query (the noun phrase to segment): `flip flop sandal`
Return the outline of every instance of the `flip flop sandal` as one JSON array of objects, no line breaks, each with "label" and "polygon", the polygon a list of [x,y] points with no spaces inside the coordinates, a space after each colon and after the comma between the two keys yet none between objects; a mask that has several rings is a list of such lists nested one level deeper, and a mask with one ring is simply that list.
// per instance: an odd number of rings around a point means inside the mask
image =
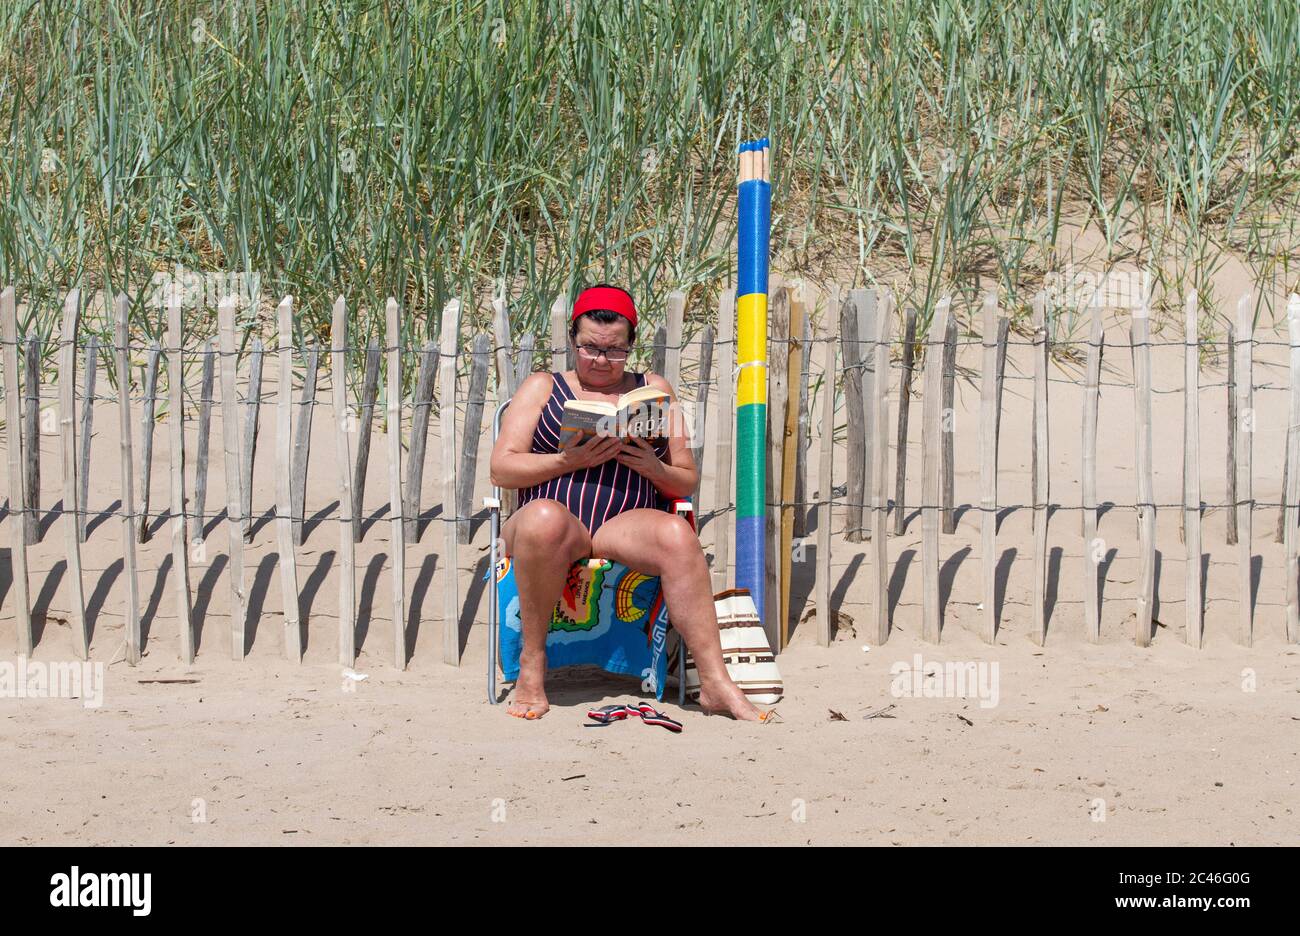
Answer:
[{"label": "flip flop sandal", "polygon": [[612,704],[589,710],[586,717],[597,724],[592,726],[605,726],[614,721],[621,721],[633,714],[637,714],[637,710],[623,704]]},{"label": "flip flop sandal", "polygon": [[675,733],[679,733],[684,729],[681,723],[659,712],[652,706],[644,701],[637,706],[637,710],[645,724],[661,726]]}]

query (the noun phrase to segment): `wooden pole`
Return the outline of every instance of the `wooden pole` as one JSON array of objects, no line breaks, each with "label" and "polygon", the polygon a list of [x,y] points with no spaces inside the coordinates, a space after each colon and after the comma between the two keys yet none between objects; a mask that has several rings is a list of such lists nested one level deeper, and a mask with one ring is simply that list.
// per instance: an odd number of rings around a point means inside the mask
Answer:
[{"label": "wooden pole", "polygon": [[860,535],[862,540],[870,539],[873,531],[873,513],[865,507],[870,501],[874,483],[874,458],[876,405],[872,395],[875,385],[875,371],[874,338],[877,333],[877,324],[880,313],[878,292],[873,289],[853,290],[855,305],[858,311],[859,361],[861,365],[861,385],[863,396],[863,470],[862,497],[858,499],[864,506],[860,520]]},{"label": "wooden pole", "polygon": [[1047,534],[1050,493],[1049,426],[1047,375],[1048,353],[1045,313],[1046,297],[1040,292],[1033,301],[1034,327],[1034,406],[1033,471],[1034,527],[1034,640],[1040,646],[1044,645],[1046,637],[1046,606]]},{"label": "wooden pole", "polygon": [[712,379],[712,366],[716,334],[716,329],[712,324],[704,328],[702,349],[699,364],[699,380],[695,397],[697,412],[694,423],[695,444],[692,449],[692,455],[699,474],[695,490],[692,496],[697,518],[703,516],[702,485],[706,462],[706,447],[707,417]]},{"label": "wooden pole", "polygon": [[434,395],[434,384],[439,358],[439,349],[433,341],[428,340],[422,351],[415,392],[411,435],[408,454],[403,508],[405,540],[410,544],[419,540],[419,519],[424,466],[430,417]]},{"label": "wooden pole", "polygon": [[60,400],[60,422],[63,478],[64,531],[71,591],[73,642],[78,659],[89,659],[89,635],[86,625],[84,590],[81,559],[78,516],[75,508],[77,495],[77,466],[75,388],[76,343],[80,317],[81,295],[79,289],[73,289],[65,296],[62,340],[59,351],[58,389]]},{"label": "wooden pole", "polygon": [[667,297],[666,308],[666,334],[664,376],[676,393],[680,381],[681,365],[681,350],[685,302],[685,294],[679,290],[672,290]]},{"label": "wooden pole", "polygon": [[942,529],[945,534],[955,533],[956,527],[954,504],[955,489],[954,474],[955,417],[955,367],[957,332],[957,321],[950,317],[944,339],[942,373],[941,460]]},{"label": "wooden pole", "polygon": [[996,344],[997,292],[991,291],[985,294],[982,307],[982,350],[980,445],[981,486],[982,596],[983,635],[986,642],[991,644],[995,642],[997,630],[996,595],[996,525],[997,503],[996,398]]},{"label": "wooden pole", "polygon": [[[1198,295],[1191,289],[1185,301],[1185,319],[1184,452],[1183,479],[1184,511],[1186,638],[1188,644],[1198,649],[1203,646],[1201,536],[1201,485],[1199,459],[1199,339]],[[1293,369],[1293,404],[1294,400],[1295,374]],[[1293,368],[1295,364],[1295,352],[1293,339]]]},{"label": "wooden pole", "polygon": [[[301,547],[305,540],[306,491],[311,441],[311,430],[316,401],[319,367],[319,350],[313,338],[307,343],[305,358],[304,381],[299,410],[299,418],[293,444],[291,500],[293,522],[292,527],[293,543]],[[287,436],[284,444],[288,444]]]},{"label": "wooden pole", "polygon": [[216,359],[213,340],[209,338],[204,344],[200,402],[197,437],[194,526],[189,536],[192,542],[202,542],[205,537],[205,509],[208,480],[211,416],[214,399],[214,374]]},{"label": "wooden pole", "polygon": [[91,445],[93,437],[93,418],[97,373],[99,344],[97,336],[91,336],[86,349],[85,362],[85,371],[80,438],[78,487],[75,501],[79,542],[86,542],[88,521],[88,499]]},{"label": "wooden pole", "polygon": [[736,357],[735,334],[735,289],[726,289],[720,293],[718,302],[719,352],[719,420],[714,501],[718,515],[712,520],[714,555],[713,580],[717,590],[727,590],[731,581],[730,561],[731,555],[730,540],[734,527],[732,484],[732,471],[734,456],[735,406],[736,375],[734,371]]},{"label": "wooden pole", "polygon": [[119,293],[116,299],[116,359],[120,420],[121,484],[124,560],[127,591],[125,612],[126,660],[132,666],[139,664],[141,650],[141,633],[138,606],[138,593],[135,528],[136,517],[134,495],[135,473],[132,449],[129,360],[129,331],[128,326],[129,304],[126,296]]},{"label": "wooden pole", "polygon": [[249,361],[249,372],[245,405],[245,429],[240,480],[242,529],[245,542],[252,542],[252,494],[254,483],[254,461],[259,426],[264,352],[263,342],[259,339],[253,339]]},{"label": "wooden pole", "polygon": [[295,551],[294,522],[298,515],[294,509],[292,493],[292,462],[291,453],[293,392],[293,297],[285,295],[277,307],[278,334],[277,360],[279,365],[276,398],[276,493],[277,511],[276,523],[284,622],[284,647],[287,659],[302,661],[302,637],[299,607],[299,594]]},{"label": "wooden pole", "polygon": [[939,589],[940,554],[939,533],[940,525],[939,506],[941,494],[941,459],[940,448],[942,388],[943,342],[947,331],[950,312],[950,298],[944,297],[938,302],[927,336],[926,346],[922,418],[922,554],[923,576],[923,614],[922,639],[937,644],[941,638],[941,609]]},{"label": "wooden pole", "polygon": [[351,439],[356,423],[347,411],[347,384],[348,321],[346,300],[340,295],[333,304],[331,335],[331,363],[332,399],[335,424],[336,452],[340,481],[340,501],[339,522],[341,567],[339,609],[339,664],[351,668],[355,662],[355,626],[356,606],[355,583],[355,543],[353,481]]},{"label": "wooden pole", "polygon": [[872,473],[874,484],[873,506],[875,514],[874,536],[873,543],[875,552],[874,575],[874,596],[875,638],[877,645],[884,645],[889,635],[888,584],[888,546],[887,523],[889,507],[888,444],[888,403],[890,347],[895,309],[895,300],[891,291],[886,290],[880,301],[876,323],[875,343],[873,348],[875,389],[871,399],[876,410],[874,425],[875,438],[872,447],[874,462]]},{"label": "wooden pole", "polygon": [[450,665],[459,666],[459,615],[456,516],[456,357],[461,316],[461,307],[459,299],[452,299],[443,307],[440,340],[440,370],[439,429],[441,446],[442,514],[444,534],[443,577],[443,661]]},{"label": "wooden pole", "polygon": [[782,571],[780,579],[781,627],[781,647],[788,645],[790,616],[792,597],[794,508],[796,472],[796,448],[798,421],[797,397],[791,396],[791,390],[801,384],[802,342],[805,308],[801,286],[791,297],[787,351],[785,355],[787,371],[784,412],[779,414],[783,419],[784,438],[782,445],[781,499],[783,504],[780,513]]},{"label": "wooden pole", "polygon": [[916,311],[909,308],[906,314],[904,340],[902,354],[902,372],[898,408],[898,432],[895,453],[896,474],[894,528],[894,535],[902,535],[906,520],[905,488],[908,426],[912,382],[914,369],[916,326]]},{"label": "wooden pole", "polygon": [[403,529],[403,509],[401,469],[401,408],[402,402],[401,357],[402,352],[399,307],[396,300],[390,296],[386,304],[386,339],[388,362],[386,395],[387,405],[387,430],[389,445],[389,472],[391,527],[390,541],[392,568],[394,651],[395,666],[400,670],[405,669],[407,660],[405,609],[405,539]]},{"label": "wooden pole", "polygon": [[817,528],[817,597],[818,643],[824,647],[829,646],[833,637],[834,625],[834,613],[831,607],[831,519],[833,496],[836,348],[831,325],[836,310],[831,308],[818,324],[816,345],[822,376],[819,421],[819,444]]},{"label": "wooden pole", "polygon": [[1237,353],[1235,325],[1230,323],[1227,332],[1227,373],[1226,377],[1227,393],[1227,461],[1225,473],[1226,483],[1226,501],[1230,506],[1227,511],[1226,534],[1225,540],[1227,545],[1236,545],[1238,541],[1237,519],[1238,515],[1237,476],[1238,421],[1236,376],[1235,372]]},{"label": "wooden pole", "polygon": [[381,358],[381,352],[376,342],[372,340],[368,346],[362,389],[355,473],[353,483],[353,493],[352,518],[354,542],[360,542],[364,494],[373,422],[373,415],[378,395],[378,380]]},{"label": "wooden pole", "polygon": [[15,618],[18,634],[18,655],[26,657],[32,653],[33,637],[24,518],[26,514],[23,483],[21,404],[17,346],[16,299],[13,287],[6,287],[0,295],[0,340],[3,344],[3,360],[5,387],[6,441],[9,481],[9,503],[11,542],[11,557],[16,605]]},{"label": "wooden pole", "polygon": [[[864,538],[864,510],[862,506],[866,501],[866,476],[864,459],[866,454],[863,379],[863,364],[865,348],[858,330],[860,317],[858,304],[866,290],[855,290],[838,306],[841,340],[843,346],[847,460],[846,473],[846,498],[844,540],[848,542],[861,542]],[[841,294],[837,285],[833,294],[837,298]]]},{"label": "wooden pole", "polygon": [[569,302],[565,296],[559,296],[554,301],[551,308],[551,332],[550,339],[551,369],[555,372],[562,372],[567,370],[569,365],[569,338],[568,334],[569,320]]},{"label": "wooden pole", "polygon": [[1253,506],[1252,452],[1256,416],[1253,407],[1253,315],[1250,296],[1248,292],[1240,298],[1237,310],[1237,383],[1236,406],[1240,427],[1236,452],[1236,468],[1238,495],[1236,511],[1238,532],[1238,566],[1240,593],[1240,641],[1245,647],[1253,644],[1252,510]]},{"label": "wooden pole", "polygon": [[1294,293],[1289,296],[1287,313],[1290,354],[1290,401],[1287,464],[1289,470],[1283,498],[1287,513],[1284,540],[1287,608],[1286,621],[1286,635],[1289,643],[1300,643],[1300,581],[1297,577],[1300,572],[1297,562],[1300,534],[1297,530],[1297,522],[1300,517],[1300,296]]},{"label": "wooden pole", "polygon": [[770,326],[768,404],[766,408],[768,453],[765,475],[765,502],[767,506],[764,523],[765,547],[764,591],[765,595],[764,617],[766,633],[771,646],[778,653],[784,650],[785,631],[782,600],[782,574],[786,568],[781,549],[780,524],[781,508],[775,505],[783,499],[782,469],[784,465],[785,421],[787,398],[788,365],[791,305],[788,287],[770,288],[769,322]]},{"label": "wooden pole", "polygon": [[1137,474],[1140,576],[1136,622],[1136,644],[1146,648],[1152,641],[1155,563],[1155,543],[1156,521],[1154,500],[1153,461],[1152,395],[1149,329],[1149,311],[1144,302],[1134,309],[1131,338],[1134,354],[1135,408],[1137,425],[1135,466]]},{"label": "wooden pole", "polygon": [[457,479],[457,516],[461,518],[456,523],[458,543],[467,544],[471,542],[471,518],[473,511],[473,493],[477,472],[478,443],[480,439],[488,373],[489,341],[487,334],[481,333],[475,337],[471,353],[472,366],[466,405],[462,442],[459,457],[460,461]]},{"label": "wooden pole", "polygon": [[245,653],[245,610],[244,565],[240,487],[240,456],[237,420],[236,369],[236,354],[234,324],[235,298],[227,296],[219,302],[218,311],[220,342],[223,439],[225,450],[225,474],[230,552],[231,620],[231,648],[233,660],[243,660]]},{"label": "wooden pole", "polygon": [[170,500],[172,553],[181,660],[188,666],[194,662],[195,654],[189,567],[189,550],[185,515],[184,394],[182,305],[178,289],[172,288],[167,294],[167,361],[170,437]]},{"label": "wooden pole", "polygon": [[1082,529],[1084,560],[1084,627],[1086,638],[1093,643],[1100,642],[1099,572],[1100,552],[1104,552],[1104,543],[1097,537],[1098,521],[1096,482],[1096,451],[1099,405],[1100,369],[1104,343],[1104,334],[1101,303],[1093,303],[1086,365],[1082,445]]},{"label": "wooden pole", "polygon": [[40,396],[41,360],[39,339],[34,335],[28,337],[25,346],[24,388],[25,400],[23,427],[25,439],[22,450],[24,458],[24,521],[26,542],[30,545],[41,542],[40,511]]},{"label": "wooden pole", "polygon": [[156,417],[157,385],[161,354],[157,341],[152,341],[148,352],[144,384],[144,403],[142,409],[141,425],[142,429],[141,502],[140,518],[137,530],[138,542],[145,543],[150,539],[149,523],[153,444]]},{"label": "wooden pole", "polygon": [[811,371],[812,331],[812,316],[810,312],[803,319],[800,349],[800,362],[797,399],[795,406],[797,416],[794,443],[795,460],[793,498],[793,538],[803,540],[807,535],[807,462],[810,434],[809,376]]}]

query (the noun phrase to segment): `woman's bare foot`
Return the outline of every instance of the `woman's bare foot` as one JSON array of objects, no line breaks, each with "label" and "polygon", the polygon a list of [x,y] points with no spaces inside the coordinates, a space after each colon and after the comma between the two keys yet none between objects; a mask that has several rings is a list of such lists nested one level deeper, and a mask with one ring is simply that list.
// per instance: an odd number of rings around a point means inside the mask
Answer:
[{"label": "woman's bare foot", "polygon": [[544,689],[544,683],[546,660],[543,653],[538,660],[526,652],[521,653],[519,676],[513,693],[514,697],[507,710],[511,716],[532,720],[539,719],[549,711],[549,705]]},{"label": "woman's bare foot", "polygon": [[706,713],[729,715],[737,720],[752,721],[762,721],[764,713],[760,712],[746,697],[741,689],[732,681],[728,680],[719,685],[719,681],[701,682],[700,704]]}]

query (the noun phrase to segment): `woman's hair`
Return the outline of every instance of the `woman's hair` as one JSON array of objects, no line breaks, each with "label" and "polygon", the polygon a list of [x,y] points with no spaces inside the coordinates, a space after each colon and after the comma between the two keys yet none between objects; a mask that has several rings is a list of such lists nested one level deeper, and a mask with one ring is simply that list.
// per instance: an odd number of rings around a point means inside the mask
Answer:
[{"label": "woman's hair", "polygon": [[[629,346],[635,342],[636,334],[636,329],[625,317],[614,311],[605,309],[594,309],[586,312],[574,319],[570,326],[570,339],[576,341],[576,336],[580,322],[586,319],[601,324],[609,324],[619,321],[627,322],[629,329]],[[599,283],[592,286],[613,288],[625,293],[631,298],[631,294],[619,287],[604,283]]]}]

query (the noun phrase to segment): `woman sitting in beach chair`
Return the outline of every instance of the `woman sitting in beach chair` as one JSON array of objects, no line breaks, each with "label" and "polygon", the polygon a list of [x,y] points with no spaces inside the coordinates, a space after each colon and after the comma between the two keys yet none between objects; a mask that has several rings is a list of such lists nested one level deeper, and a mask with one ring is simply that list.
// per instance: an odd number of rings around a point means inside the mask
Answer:
[{"label": "woman sitting in beach chair", "polygon": [[[562,373],[534,373],[519,386],[504,416],[489,466],[493,485],[519,490],[518,507],[505,522],[500,533],[517,582],[524,639],[510,715],[539,719],[549,708],[544,688],[548,626],[572,563],[597,555],[659,578],[672,621],[694,657],[700,680],[700,704],[706,711],[756,721],[761,715],[731,678],[724,665],[708,565],[691,522],[662,508],[667,499],[691,496],[699,479],[672,388],[661,375],[624,372],[635,337],[637,317],[632,296],[620,288],[601,285],[584,290],[575,303],[569,336],[576,348],[576,369]],[[561,447],[562,423],[566,400],[616,402],[621,395],[646,384],[664,390],[669,397],[667,438],[652,443],[640,438],[596,435],[576,446]]]}]

